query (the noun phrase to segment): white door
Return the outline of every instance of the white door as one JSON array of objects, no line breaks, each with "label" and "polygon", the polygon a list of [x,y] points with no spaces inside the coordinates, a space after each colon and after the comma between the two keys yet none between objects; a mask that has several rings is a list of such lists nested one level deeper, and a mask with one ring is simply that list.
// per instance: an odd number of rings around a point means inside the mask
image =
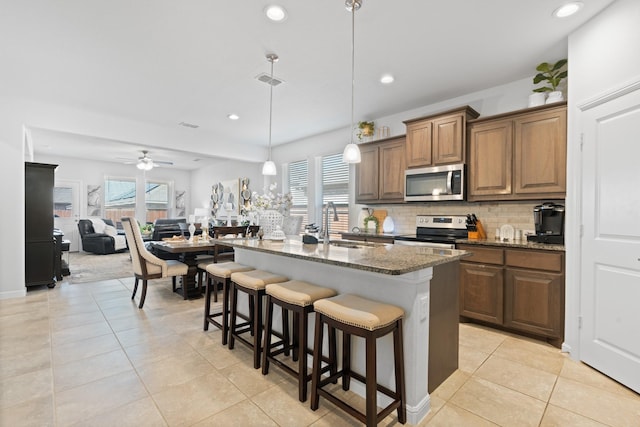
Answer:
[{"label": "white door", "polygon": [[63,240],[70,240],[70,251],[74,252],[79,250],[79,241],[78,222],[80,214],[80,185],[79,181],[55,180],[54,197],[54,226],[59,229],[64,233]]},{"label": "white door", "polygon": [[582,203],[583,226],[581,280],[581,304],[582,326],[580,333],[580,345],[581,359],[596,369],[634,390],[640,393],[640,161],[640,141],[637,136],[640,120],[640,88],[625,94],[612,96],[604,102],[583,108],[580,119],[583,131]]}]

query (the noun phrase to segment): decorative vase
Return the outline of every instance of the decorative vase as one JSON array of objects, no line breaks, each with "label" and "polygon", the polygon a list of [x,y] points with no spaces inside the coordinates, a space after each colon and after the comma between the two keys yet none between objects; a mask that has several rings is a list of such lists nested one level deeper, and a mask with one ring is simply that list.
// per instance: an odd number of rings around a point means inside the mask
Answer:
[{"label": "decorative vase", "polygon": [[189,242],[193,242],[196,229],[196,228],[193,222],[189,224],[188,230],[190,234],[189,241]]},{"label": "decorative vase", "polygon": [[389,216],[388,216],[384,219],[382,228],[384,233],[392,233],[394,230],[394,223],[391,217]]},{"label": "decorative vase", "polygon": [[547,104],[563,101],[564,99],[563,95],[561,91],[552,91],[554,92],[550,92],[547,98],[546,103]]},{"label": "decorative vase", "polygon": [[545,100],[546,94],[543,92],[535,92],[529,95],[529,100],[528,107],[533,107],[543,105],[545,104]]}]

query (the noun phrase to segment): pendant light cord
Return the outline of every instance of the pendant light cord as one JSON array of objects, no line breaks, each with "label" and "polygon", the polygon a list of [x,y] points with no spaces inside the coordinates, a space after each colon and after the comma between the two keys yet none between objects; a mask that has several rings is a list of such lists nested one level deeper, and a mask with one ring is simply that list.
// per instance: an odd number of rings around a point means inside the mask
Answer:
[{"label": "pendant light cord", "polygon": [[269,117],[269,151],[268,160],[271,161],[271,152],[272,130],[272,113],[273,107],[272,109],[273,101],[273,71],[275,58],[271,55],[269,59],[271,63],[271,80],[269,85],[270,87],[270,94]]},{"label": "pendant light cord", "polygon": [[351,83],[351,116],[350,137],[350,141],[353,145],[354,141],[353,139],[354,127],[354,97],[355,75],[355,28],[355,13],[356,9],[355,4],[355,0],[353,0],[351,8],[352,16],[352,33],[351,56],[351,72],[352,76]]}]

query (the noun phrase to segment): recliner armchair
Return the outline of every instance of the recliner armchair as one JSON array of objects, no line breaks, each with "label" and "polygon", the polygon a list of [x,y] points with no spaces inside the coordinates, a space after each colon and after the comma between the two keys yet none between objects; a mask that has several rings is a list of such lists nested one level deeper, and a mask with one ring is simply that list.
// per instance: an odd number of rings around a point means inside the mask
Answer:
[{"label": "recliner armchair", "polygon": [[[103,233],[96,233],[92,220],[86,219],[81,219],[78,223],[78,227],[81,239],[83,251],[98,254],[111,254],[124,249],[119,247],[120,245],[116,243],[116,237]],[[112,220],[105,219],[104,222],[108,225],[114,226]]]}]

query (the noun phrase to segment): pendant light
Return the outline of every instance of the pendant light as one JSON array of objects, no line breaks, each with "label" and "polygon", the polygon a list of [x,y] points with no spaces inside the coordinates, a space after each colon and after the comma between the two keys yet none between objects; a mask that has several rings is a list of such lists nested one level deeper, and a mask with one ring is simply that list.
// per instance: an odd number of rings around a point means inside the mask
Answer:
[{"label": "pendant light", "polygon": [[266,57],[271,64],[271,77],[269,85],[270,87],[270,93],[269,116],[269,135],[268,160],[263,164],[262,175],[273,176],[277,175],[277,169],[275,163],[271,159],[271,150],[272,128],[272,121],[273,99],[273,71],[274,63],[280,60],[276,54],[268,54]]},{"label": "pendant light", "polygon": [[354,71],[355,65],[355,11],[359,9],[362,4],[362,0],[345,0],[345,8],[350,11],[352,15],[352,32],[351,55],[351,104],[350,142],[345,148],[343,152],[343,162],[350,163],[361,163],[361,154],[358,146],[354,141],[353,137],[354,123],[354,97],[355,75]]}]

